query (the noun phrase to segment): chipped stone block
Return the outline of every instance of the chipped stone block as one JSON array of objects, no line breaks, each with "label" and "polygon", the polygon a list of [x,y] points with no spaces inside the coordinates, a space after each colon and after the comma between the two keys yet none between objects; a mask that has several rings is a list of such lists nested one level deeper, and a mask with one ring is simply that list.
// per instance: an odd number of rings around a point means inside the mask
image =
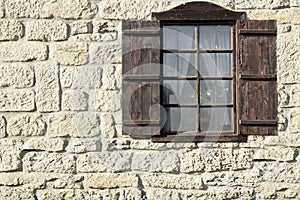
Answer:
[{"label": "chipped stone block", "polygon": [[95,96],[93,100],[93,106],[94,110],[99,111],[109,112],[113,112],[118,110],[121,109],[121,95],[119,91],[109,90],[104,90],[100,89],[95,92]]},{"label": "chipped stone block", "polygon": [[67,19],[87,19],[92,18],[95,14],[97,10],[96,5],[92,3],[88,0],[59,0],[55,1],[41,0],[6,0],[5,3],[7,12],[10,17],[17,18],[48,18],[53,17]]},{"label": "chipped stone block", "polygon": [[5,7],[4,0],[1,0],[0,3],[0,18],[4,18],[5,16]]},{"label": "chipped stone block", "polygon": [[15,40],[17,40],[23,37],[24,33],[24,31],[23,24],[20,22],[16,20],[6,20],[2,19],[4,20],[0,20],[0,31],[1,29],[0,36],[0,41]]},{"label": "chipped stone block", "polygon": [[132,154],[131,152],[121,151],[115,151],[113,152],[106,152],[92,153],[82,154],[78,155],[77,164],[77,172],[81,172],[85,173],[90,172],[120,172],[127,171],[131,170],[131,162]]},{"label": "chipped stone block", "polygon": [[103,189],[110,188],[108,189],[117,188],[136,187],[138,187],[138,179],[137,175],[133,174],[95,174],[87,176],[87,178],[86,183],[87,187],[97,189]]},{"label": "chipped stone block", "polygon": [[37,87],[36,91],[37,101],[37,107],[38,111],[43,112],[59,111],[60,109],[60,97],[59,76],[59,68],[57,63],[55,62],[41,62],[37,64],[35,68],[36,72],[36,81]]},{"label": "chipped stone block", "polygon": [[0,87],[6,87],[23,88],[32,87],[34,83],[34,71],[33,66],[32,64],[24,63],[7,63],[5,64],[0,64]]},{"label": "chipped stone block", "polygon": [[83,67],[65,67],[61,68],[61,76],[60,74],[61,79],[61,83],[63,88],[80,89],[99,89],[101,86],[102,68],[98,66],[85,66]]},{"label": "chipped stone block", "polygon": [[46,60],[48,56],[48,51],[46,45],[38,43],[32,42],[6,42],[4,43],[0,43],[0,61],[6,61],[10,62],[11,61],[15,62],[20,61],[44,60]]},{"label": "chipped stone block", "polygon": [[300,112],[297,110],[295,110],[291,112],[290,117],[289,130],[293,133],[299,133],[300,131]]},{"label": "chipped stone block", "polygon": [[295,106],[300,107],[300,85],[298,85],[300,84],[296,85],[293,87],[292,88],[291,93],[290,97],[291,95],[291,103],[289,103],[293,106]]},{"label": "chipped stone block", "polygon": [[122,56],[121,49],[121,45],[115,44],[99,44],[95,43],[97,44],[91,44],[90,49],[91,62],[94,64],[106,64],[117,63],[121,63],[121,54]]},{"label": "chipped stone block", "polygon": [[18,187],[12,187],[0,186],[0,199],[11,200],[17,200],[15,199],[22,200],[33,200],[37,199],[35,197],[34,190],[26,188]]},{"label": "chipped stone block", "polygon": [[103,70],[103,75],[102,80],[103,84],[102,88],[105,89],[111,90],[116,89],[116,79],[115,75],[116,71],[116,67],[112,65],[110,66],[106,66]]},{"label": "chipped stone block", "polygon": [[115,24],[111,21],[107,20],[94,20],[93,23],[93,32],[98,33],[113,32],[117,31],[116,30]]},{"label": "chipped stone block", "polygon": [[6,172],[7,171],[13,171],[19,169],[21,161],[20,158],[20,150],[14,147],[8,146],[1,146],[0,151],[0,171]]},{"label": "chipped stone block", "polygon": [[300,134],[282,134],[282,135],[266,137],[264,141],[264,144],[267,146],[285,146],[296,147],[300,147]]},{"label": "chipped stone block", "polygon": [[46,124],[43,118],[40,114],[23,114],[21,115],[16,115],[12,117],[8,120],[8,131],[7,131],[9,136],[40,136],[45,134],[46,130]]},{"label": "chipped stone block", "polygon": [[26,90],[22,89],[16,90],[2,89],[4,90],[0,90],[0,111],[33,111],[35,108],[34,92],[31,90]]},{"label": "chipped stone block", "polygon": [[63,189],[83,189],[83,182],[84,178],[82,175],[78,175],[60,174],[51,174],[45,184],[46,186],[46,188]]},{"label": "chipped stone block", "polygon": [[117,40],[118,37],[117,32],[109,32],[105,33],[101,33],[83,34],[77,35],[70,37],[71,42],[72,41],[79,42],[109,42]]},{"label": "chipped stone block", "polygon": [[77,43],[63,42],[61,43],[56,43],[50,44],[50,58],[57,61],[61,64],[66,65],[82,65],[88,62],[88,45],[85,43]]},{"label": "chipped stone block", "polygon": [[84,153],[89,152],[100,151],[102,146],[100,138],[86,139],[80,138],[71,138],[66,148],[66,151],[70,153]]},{"label": "chipped stone block", "polygon": [[31,138],[25,142],[22,148],[24,150],[41,150],[51,152],[55,152],[64,150],[64,142],[62,139],[58,138],[51,138],[41,137],[37,137],[35,138]]},{"label": "chipped stone block", "polygon": [[6,137],[6,119],[4,118],[5,117],[0,115],[0,138],[2,138]]},{"label": "chipped stone block", "polygon": [[57,41],[66,40],[67,38],[67,26],[64,22],[60,21],[48,20],[38,20],[36,21],[30,21],[27,23],[26,30],[27,39],[31,41]]},{"label": "chipped stone block", "polygon": [[246,0],[236,0],[235,3],[235,8],[238,9],[275,9],[288,7],[290,2],[285,0],[260,0],[256,1]]},{"label": "chipped stone block", "polygon": [[76,21],[71,23],[70,22],[71,34],[72,35],[76,35],[81,34],[92,33],[93,26],[91,21]]},{"label": "chipped stone block", "polygon": [[293,148],[285,147],[287,148],[279,147],[269,147],[271,148],[261,149],[258,150],[254,153],[253,158],[255,160],[270,160],[283,161],[287,162],[288,161],[294,161],[295,157],[295,150],[291,149]]},{"label": "chipped stone block", "polygon": [[62,110],[67,111],[83,111],[88,109],[88,95],[86,92],[79,90],[64,90],[62,96]]},{"label": "chipped stone block", "polygon": [[62,173],[74,173],[75,171],[75,159],[73,155],[60,153],[35,152],[28,152],[24,157],[22,161],[23,163],[23,170],[26,172],[33,172]]},{"label": "chipped stone block", "polygon": [[107,138],[112,138],[116,137],[116,131],[114,119],[112,114],[102,114],[101,117],[101,122],[100,127],[102,135]]},{"label": "chipped stone block", "polygon": [[97,114],[88,112],[86,113],[54,113],[49,116],[49,123],[48,136],[53,137],[63,137],[67,136],[76,137],[94,137],[100,135],[101,132],[99,127],[100,123],[100,120]]}]

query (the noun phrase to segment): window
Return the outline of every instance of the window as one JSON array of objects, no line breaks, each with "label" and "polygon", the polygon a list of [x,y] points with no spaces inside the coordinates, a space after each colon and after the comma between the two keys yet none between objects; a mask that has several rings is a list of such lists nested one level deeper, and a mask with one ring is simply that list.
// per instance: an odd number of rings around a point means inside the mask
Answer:
[{"label": "window", "polygon": [[123,69],[123,132],[134,137],[151,137],[154,142],[190,141],[194,142],[209,141],[225,142],[230,141],[247,141],[247,135],[273,135],[277,133],[277,119],[276,66],[276,22],[272,20],[246,20],[246,13],[227,10],[211,3],[201,2],[191,2],[165,12],[152,14],[153,21],[129,21],[123,22],[123,34],[122,43],[123,55],[122,59]]}]

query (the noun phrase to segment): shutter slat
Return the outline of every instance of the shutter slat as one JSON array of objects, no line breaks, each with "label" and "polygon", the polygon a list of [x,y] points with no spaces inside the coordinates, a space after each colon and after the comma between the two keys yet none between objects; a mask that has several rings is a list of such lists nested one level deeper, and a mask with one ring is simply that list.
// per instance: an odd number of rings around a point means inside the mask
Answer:
[{"label": "shutter slat", "polygon": [[159,76],[160,78],[160,30],[159,32],[160,24],[156,21],[124,21],[122,27],[123,31],[122,40],[123,45],[122,60],[122,67],[123,77],[122,81],[123,87],[122,112],[123,110],[123,133],[134,137],[145,138],[159,133],[160,127],[159,120],[160,122],[160,113],[159,106],[155,106],[160,103]]},{"label": "shutter slat", "polygon": [[273,20],[250,20],[243,23],[239,24],[239,33],[238,74],[240,74],[238,81],[238,113],[239,123],[238,130],[241,135],[273,135],[277,134],[277,103],[276,82],[277,78],[276,73],[276,22]]}]

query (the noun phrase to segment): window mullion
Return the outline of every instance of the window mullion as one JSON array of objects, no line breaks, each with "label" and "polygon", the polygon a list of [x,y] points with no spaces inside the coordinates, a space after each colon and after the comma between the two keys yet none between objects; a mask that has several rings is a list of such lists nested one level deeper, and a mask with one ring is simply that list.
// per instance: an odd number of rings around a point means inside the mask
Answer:
[{"label": "window mullion", "polygon": [[200,124],[200,92],[200,75],[199,58],[199,25],[197,25],[196,28],[195,41],[196,39],[196,65],[197,79],[196,88],[197,104],[197,130],[199,133],[201,129]]}]

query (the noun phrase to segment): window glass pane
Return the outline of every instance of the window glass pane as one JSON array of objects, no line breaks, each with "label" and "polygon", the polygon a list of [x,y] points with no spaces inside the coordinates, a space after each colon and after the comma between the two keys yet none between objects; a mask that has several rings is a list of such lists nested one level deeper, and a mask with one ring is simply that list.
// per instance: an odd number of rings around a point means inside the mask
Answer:
[{"label": "window glass pane", "polygon": [[195,26],[164,26],[163,29],[163,48],[166,49],[195,49]]},{"label": "window glass pane", "polygon": [[200,69],[200,75],[203,76],[229,76],[232,74],[231,70],[231,66],[232,54],[230,53],[200,53],[199,61]]},{"label": "window glass pane", "polygon": [[196,81],[178,80],[165,80],[164,83],[163,99],[163,103],[168,104],[195,104],[197,103],[196,98],[195,87],[196,89]]},{"label": "window glass pane", "polygon": [[201,131],[231,131],[232,129],[232,108],[227,108],[223,107],[219,108],[200,108],[200,127]]},{"label": "window glass pane", "polygon": [[163,61],[164,65],[163,70],[164,76],[196,76],[195,67],[195,55],[197,54],[191,53],[164,53],[163,56]]},{"label": "window glass pane", "polygon": [[221,49],[231,49],[231,26],[227,25],[219,25],[217,26],[199,26],[199,36],[200,38],[199,43],[200,49],[212,50]]},{"label": "window glass pane", "polygon": [[197,129],[196,118],[197,120],[196,113],[197,109],[195,108],[171,107],[167,108],[166,107],[167,116],[167,120],[164,127],[164,131],[167,132],[175,132],[192,131],[196,131]]},{"label": "window glass pane", "polygon": [[200,82],[200,104],[228,104],[232,103],[232,81],[228,80],[203,80],[201,81]]}]

